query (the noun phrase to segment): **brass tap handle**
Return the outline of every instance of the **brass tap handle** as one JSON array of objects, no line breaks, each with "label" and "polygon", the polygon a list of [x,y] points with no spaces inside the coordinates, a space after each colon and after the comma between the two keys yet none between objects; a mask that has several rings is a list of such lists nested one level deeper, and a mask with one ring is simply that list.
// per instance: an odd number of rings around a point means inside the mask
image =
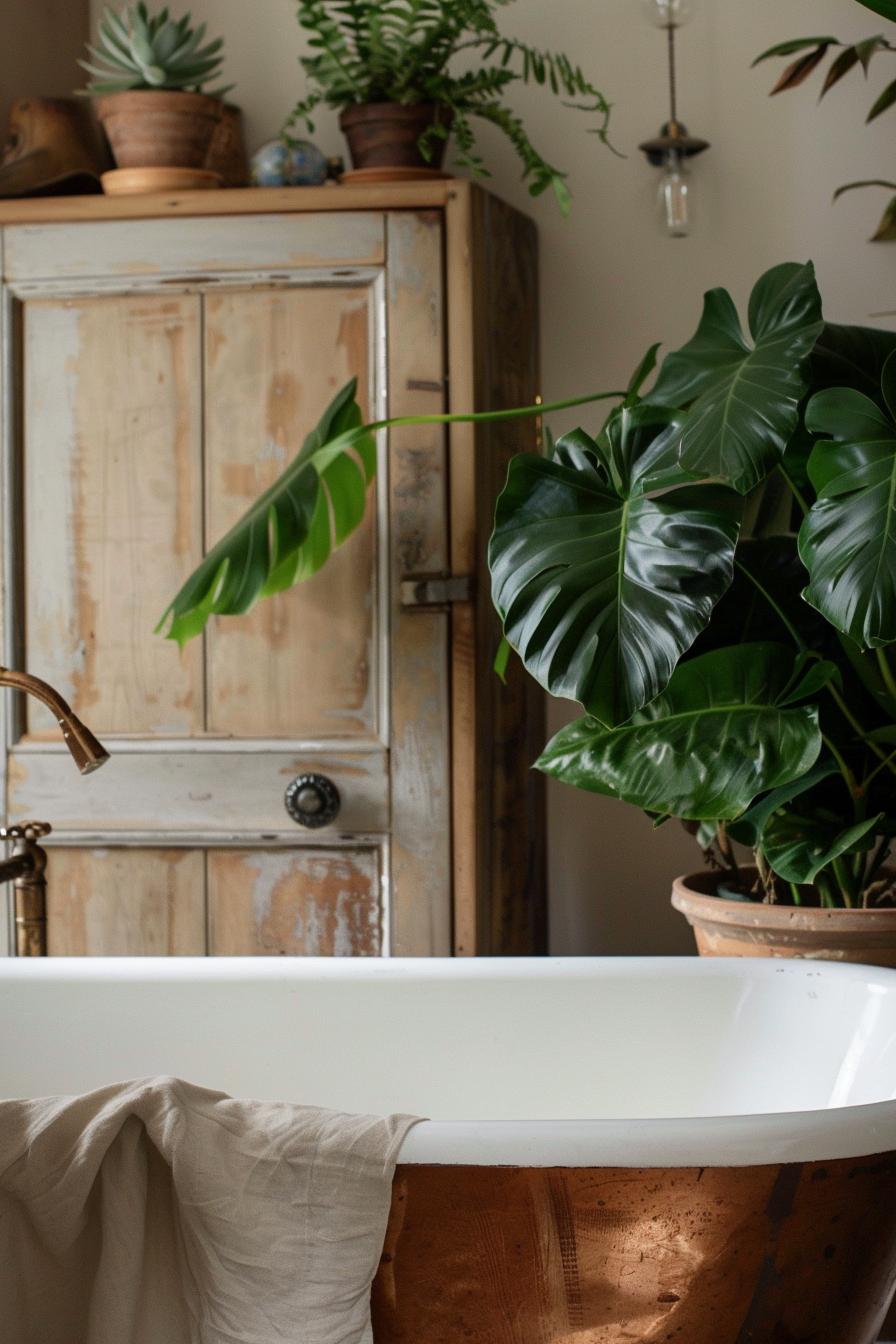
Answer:
[{"label": "brass tap handle", "polygon": [[7,827],[0,827],[0,840],[23,841],[33,843],[51,834],[52,830],[51,824],[37,821],[28,821]]}]

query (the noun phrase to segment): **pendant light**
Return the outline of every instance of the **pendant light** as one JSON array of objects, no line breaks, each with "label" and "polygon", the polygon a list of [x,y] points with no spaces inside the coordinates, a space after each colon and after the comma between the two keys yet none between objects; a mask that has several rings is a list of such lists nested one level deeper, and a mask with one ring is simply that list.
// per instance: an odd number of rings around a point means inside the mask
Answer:
[{"label": "pendant light", "polygon": [[691,136],[678,118],[677,107],[676,51],[676,31],[688,21],[692,12],[692,0],[641,0],[643,11],[652,25],[667,32],[667,44],[670,116],[656,138],[647,141],[639,146],[651,163],[662,170],[658,191],[657,209],[662,228],[670,237],[685,237],[690,232],[692,217],[692,189],[687,164],[688,159],[710,147],[708,142]]}]

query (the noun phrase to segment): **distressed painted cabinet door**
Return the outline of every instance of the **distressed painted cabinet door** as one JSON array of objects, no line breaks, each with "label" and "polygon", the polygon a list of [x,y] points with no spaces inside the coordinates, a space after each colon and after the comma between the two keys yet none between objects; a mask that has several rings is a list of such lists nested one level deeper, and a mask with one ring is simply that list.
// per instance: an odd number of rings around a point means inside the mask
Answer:
[{"label": "distressed painted cabinet door", "polygon": [[[449,555],[445,446],[438,426],[384,436],[364,523],[318,575],[239,618],[218,619],[184,649],[152,632],[165,607],[202,555],[281,472],[336,392],[353,377],[365,416],[439,411],[444,407],[442,228],[437,212],[405,211],[24,226],[4,230],[6,397],[7,660],[53,682],[110,749],[111,763],[87,780],[76,776],[51,717],[33,701],[14,706],[7,729],[7,812],[11,821],[40,816],[55,827],[49,870],[50,955],[315,955],[446,954],[451,940],[448,618],[444,611],[408,613],[397,600],[403,577],[446,570]],[[302,831],[284,810],[284,790],[297,775],[311,771],[329,777],[341,795],[340,815],[323,831]]]}]

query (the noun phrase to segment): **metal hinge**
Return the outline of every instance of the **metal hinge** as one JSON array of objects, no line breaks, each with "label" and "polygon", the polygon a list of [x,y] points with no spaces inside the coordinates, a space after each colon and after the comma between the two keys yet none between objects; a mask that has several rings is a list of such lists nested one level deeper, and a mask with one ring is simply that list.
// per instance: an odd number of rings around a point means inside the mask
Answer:
[{"label": "metal hinge", "polygon": [[406,608],[422,608],[443,607],[453,603],[471,602],[473,585],[470,576],[447,577],[443,576],[417,576],[404,579],[400,585],[400,597],[401,605]]}]

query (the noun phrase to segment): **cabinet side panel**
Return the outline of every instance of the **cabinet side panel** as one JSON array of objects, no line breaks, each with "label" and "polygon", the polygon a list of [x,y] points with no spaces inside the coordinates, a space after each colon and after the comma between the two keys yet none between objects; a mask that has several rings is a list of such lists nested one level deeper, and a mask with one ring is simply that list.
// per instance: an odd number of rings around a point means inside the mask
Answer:
[{"label": "cabinet side panel", "polygon": [[203,956],[206,952],[205,873],[203,851],[182,849],[53,848],[49,853],[47,876],[48,947],[50,956]]},{"label": "cabinet side panel", "polygon": [[[518,453],[539,451],[538,422],[528,418],[476,426],[476,538],[478,586],[476,619],[477,737],[478,904],[477,933],[480,955],[535,955],[547,952],[547,924],[544,778],[531,767],[545,743],[544,694],[512,654],[505,686],[491,670],[502,632],[491,600],[487,553],[497,498],[505,483],[509,460]],[[477,187],[472,190],[473,290],[475,409],[482,412],[533,403],[540,390],[537,234],[533,221]]]},{"label": "cabinet side panel", "polygon": [[[448,562],[446,464],[444,433],[440,426],[417,426],[390,431],[389,496],[392,585],[392,732],[391,743],[393,823],[392,868],[392,948],[393,955],[449,955],[451,948],[451,866],[448,614],[444,611],[402,609],[399,599],[401,581],[408,576],[446,573]],[[440,413],[444,408],[444,377],[441,216],[435,212],[406,212],[387,216],[388,391],[390,416]]]}]

